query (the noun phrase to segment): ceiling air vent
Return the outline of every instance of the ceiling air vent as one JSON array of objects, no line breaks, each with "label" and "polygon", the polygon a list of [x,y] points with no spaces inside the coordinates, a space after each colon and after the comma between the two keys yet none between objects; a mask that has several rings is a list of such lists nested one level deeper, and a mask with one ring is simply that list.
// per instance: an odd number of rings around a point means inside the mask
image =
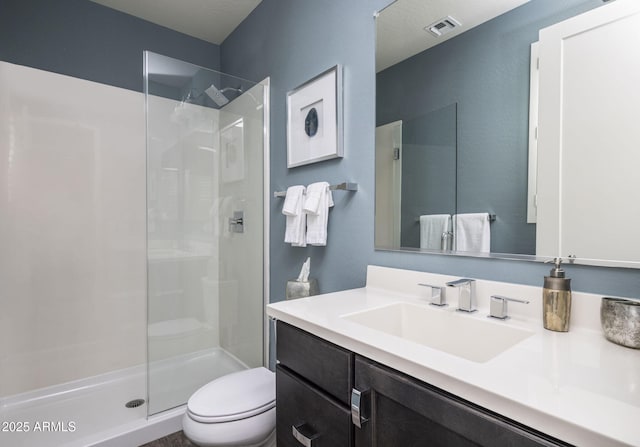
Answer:
[{"label": "ceiling air vent", "polygon": [[425,27],[424,29],[429,32],[438,37],[440,37],[450,32],[461,25],[457,20],[450,16],[448,16]]}]

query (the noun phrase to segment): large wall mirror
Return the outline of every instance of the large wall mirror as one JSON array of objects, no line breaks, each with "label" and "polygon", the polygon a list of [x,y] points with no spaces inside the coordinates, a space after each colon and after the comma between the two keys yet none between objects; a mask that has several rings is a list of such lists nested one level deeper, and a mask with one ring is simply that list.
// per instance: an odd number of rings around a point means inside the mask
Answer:
[{"label": "large wall mirror", "polygon": [[640,100],[640,32],[640,7],[635,0],[497,0],[490,2],[470,2],[463,0],[397,0],[378,14],[377,21],[376,86],[376,199],[375,248],[470,255],[539,259],[561,256],[579,263],[640,268],[640,126],[636,125]]}]

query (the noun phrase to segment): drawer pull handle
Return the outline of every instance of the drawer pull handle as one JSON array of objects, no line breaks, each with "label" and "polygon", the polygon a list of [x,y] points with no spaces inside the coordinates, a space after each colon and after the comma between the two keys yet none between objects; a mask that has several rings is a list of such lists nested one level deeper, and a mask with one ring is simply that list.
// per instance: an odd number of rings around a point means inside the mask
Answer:
[{"label": "drawer pull handle", "polygon": [[355,426],[362,429],[362,424],[368,421],[369,419],[364,417],[363,413],[363,408],[364,402],[363,398],[365,398],[369,391],[359,391],[354,388],[351,394],[351,411],[352,421]]},{"label": "drawer pull handle", "polygon": [[292,433],[295,439],[301,444],[306,447],[313,447],[314,443],[312,442],[319,437],[319,433],[314,433],[309,426],[305,423],[296,426],[292,426]]}]

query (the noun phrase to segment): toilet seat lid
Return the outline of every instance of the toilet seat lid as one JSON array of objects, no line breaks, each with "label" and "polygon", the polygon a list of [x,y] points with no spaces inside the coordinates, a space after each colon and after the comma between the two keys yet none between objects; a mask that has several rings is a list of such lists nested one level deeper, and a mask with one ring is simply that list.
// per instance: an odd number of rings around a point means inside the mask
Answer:
[{"label": "toilet seat lid", "polygon": [[248,418],[264,412],[275,406],[275,374],[264,367],[259,367],[230,374],[217,379],[203,386],[192,395],[187,404],[187,409],[191,418],[199,422],[211,423],[226,422]]}]

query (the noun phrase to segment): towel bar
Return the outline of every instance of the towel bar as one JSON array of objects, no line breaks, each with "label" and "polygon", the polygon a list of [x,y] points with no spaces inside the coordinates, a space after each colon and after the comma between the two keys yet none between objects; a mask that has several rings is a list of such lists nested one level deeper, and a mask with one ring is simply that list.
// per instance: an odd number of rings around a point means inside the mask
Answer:
[{"label": "towel bar", "polygon": [[[488,221],[490,222],[494,222],[496,219],[496,214],[489,214],[488,217]],[[420,218],[418,217],[418,218],[414,221],[418,223],[420,222]]]},{"label": "towel bar", "polygon": [[[336,190],[357,191],[358,189],[358,183],[344,182],[343,183],[332,185],[329,186],[330,190]],[[274,197],[278,198],[279,197],[283,198],[286,197],[286,191],[275,191],[274,193]]]}]

